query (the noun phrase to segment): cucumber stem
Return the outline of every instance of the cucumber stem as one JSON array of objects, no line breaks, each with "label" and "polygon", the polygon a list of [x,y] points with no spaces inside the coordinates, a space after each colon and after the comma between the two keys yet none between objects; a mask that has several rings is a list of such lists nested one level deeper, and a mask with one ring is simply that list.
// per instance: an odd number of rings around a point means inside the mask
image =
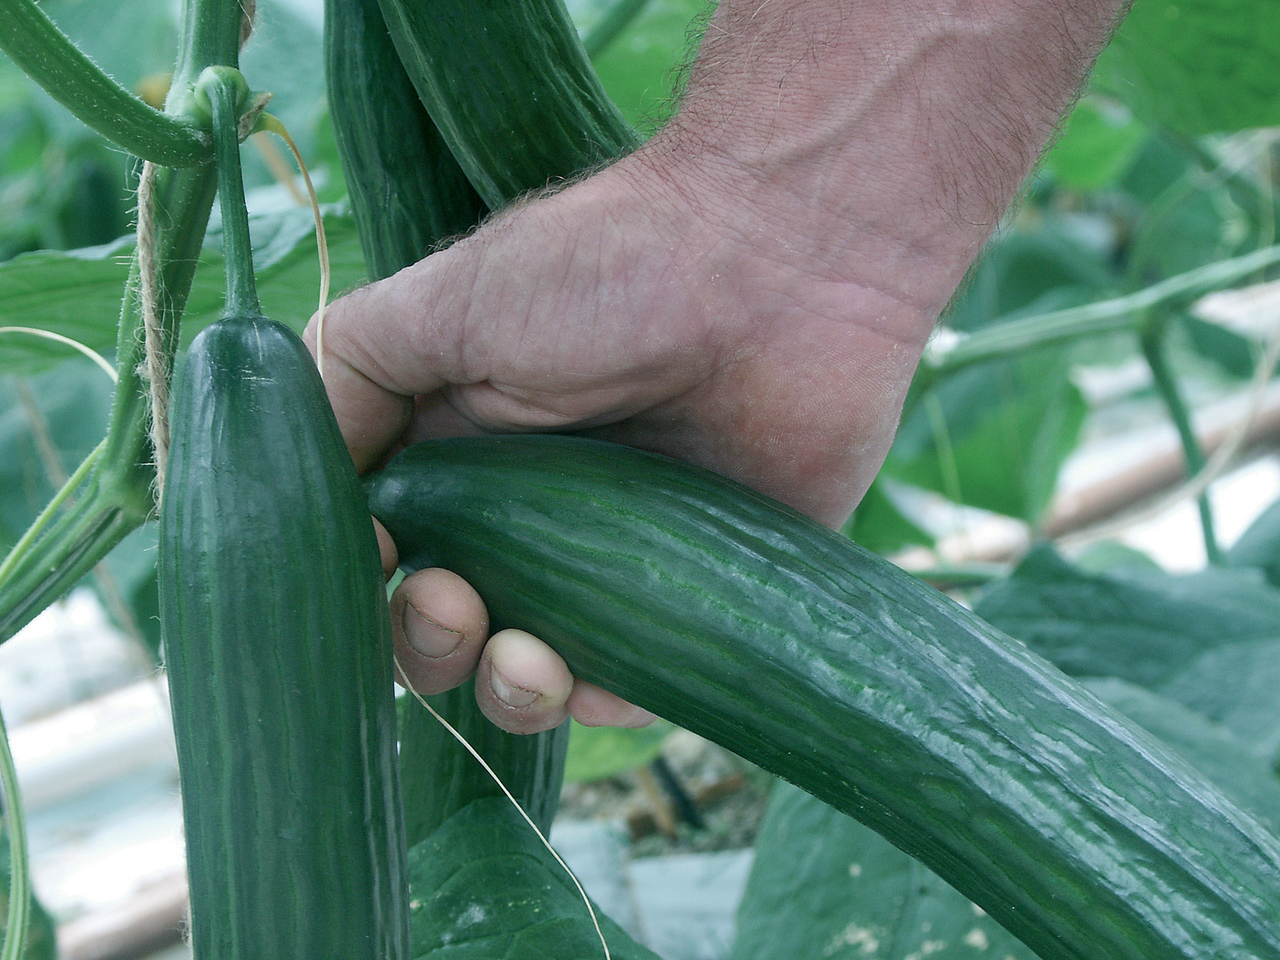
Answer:
[{"label": "cucumber stem", "polygon": [[228,68],[211,67],[205,71],[197,82],[197,98],[207,96],[212,115],[219,204],[221,209],[226,280],[226,303],[223,316],[250,318],[263,316],[256,289],[248,215],[243,183],[240,150],[240,120],[248,89],[238,71]]},{"label": "cucumber stem", "polygon": [[[1187,475],[1194,476],[1204,469],[1206,460],[1194,431],[1189,410],[1178,386],[1177,379],[1169,365],[1164,351],[1164,336],[1168,324],[1167,317],[1160,316],[1147,325],[1141,336],[1142,351],[1151,371],[1156,388],[1177,431],[1183,450]],[[1211,506],[1206,489],[1197,495],[1197,505],[1207,561],[1211,566],[1223,566],[1224,557],[1216,536]]]},{"label": "cucumber stem", "polygon": [[0,4],[0,47],[39,85],[89,127],[136,157],[174,167],[187,167],[206,161],[210,153],[209,143],[194,124],[181,117],[157,111],[111,78],[87,57],[32,0],[6,0]]},{"label": "cucumber stem", "polygon": [[1139,313],[1172,301],[1201,295],[1239,281],[1280,261],[1280,244],[1184,272],[1129,294],[1076,307],[995,323],[948,346],[932,346],[919,373],[931,382],[945,375],[975,364],[1020,354],[1028,350],[1114,332],[1139,330],[1143,322]]}]

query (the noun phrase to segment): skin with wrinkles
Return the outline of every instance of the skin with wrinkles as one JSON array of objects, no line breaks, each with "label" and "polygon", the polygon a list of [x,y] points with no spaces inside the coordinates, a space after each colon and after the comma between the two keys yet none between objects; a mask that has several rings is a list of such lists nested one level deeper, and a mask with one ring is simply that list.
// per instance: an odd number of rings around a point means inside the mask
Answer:
[{"label": "skin with wrinkles", "polygon": [[[335,302],[325,317],[325,380],[345,438],[362,471],[414,440],[478,432],[575,429],[674,455],[732,476],[835,527],[849,517],[888,453],[909,381],[935,323],[1070,105],[1125,6],[1124,0],[722,0],[710,22],[675,119],[636,153],[558,192],[516,204],[452,247]],[[482,603],[462,580],[440,571],[423,571],[405,580],[393,601],[398,656],[413,687],[426,691],[449,689],[478,668],[477,698],[492,721],[517,733],[547,729],[571,714],[590,724],[636,725],[649,716],[570,675],[556,655],[527,633],[488,637]],[[395,565],[394,546],[384,537],[384,562]]]}]

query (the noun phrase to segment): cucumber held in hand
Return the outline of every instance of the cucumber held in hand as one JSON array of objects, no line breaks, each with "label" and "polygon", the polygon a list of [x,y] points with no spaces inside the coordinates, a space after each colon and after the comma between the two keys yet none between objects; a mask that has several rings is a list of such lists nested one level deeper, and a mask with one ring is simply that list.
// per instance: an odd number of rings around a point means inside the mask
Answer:
[{"label": "cucumber held in hand", "polygon": [[311,355],[291,329],[261,317],[253,287],[233,104],[227,85],[210,81],[228,262],[228,315],[197,335],[178,374],[171,418],[173,438],[159,520],[160,615],[178,755],[190,884],[192,944],[196,960],[406,960],[408,953],[407,865],[397,770],[390,628],[378,546],[357,476]]},{"label": "cucumber held in hand", "polygon": [[536,190],[612,160],[638,146],[639,137],[609,97],[587,56],[563,0],[379,0],[390,35],[418,95],[473,187],[491,209],[498,209],[529,190]]},{"label": "cucumber held in hand", "polygon": [[549,641],[576,673],[727,747],[871,826],[956,886],[1047,960],[1259,960],[1280,957],[1280,842],[1181,759],[1025,648],[896,567],[789,509],[712,473],[622,446],[563,436],[519,436],[434,441],[408,448],[367,483],[372,513],[390,530],[407,568],[442,565],[470,579],[487,602],[494,629],[521,626]]}]

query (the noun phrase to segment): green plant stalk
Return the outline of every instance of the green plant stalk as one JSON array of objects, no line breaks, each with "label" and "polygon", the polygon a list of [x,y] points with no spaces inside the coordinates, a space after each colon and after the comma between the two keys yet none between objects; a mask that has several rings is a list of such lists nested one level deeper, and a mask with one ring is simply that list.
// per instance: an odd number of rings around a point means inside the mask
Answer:
[{"label": "green plant stalk", "polygon": [[18,960],[25,952],[32,905],[32,895],[29,880],[29,861],[25,817],[16,770],[3,718],[0,714],[0,781],[3,785],[5,809],[10,847],[10,879],[6,931],[3,947],[0,951],[0,960]]},{"label": "green plant stalk", "polygon": [[1144,322],[1142,312],[1175,300],[1201,295],[1242,280],[1280,261],[1280,244],[1188,271],[1129,294],[1077,307],[996,323],[964,338],[954,345],[927,354],[920,375],[930,381],[976,364],[1020,354],[1025,351],[1109,333],[1140,330]]},{"label": "green plant stalk", "polygon": [[[212,113],[218,192],[223,219],[223,240],[225,260],[228,264],[252,264],[252,247],[245,194],[242,177],[238,126],[244,91],[243,80],[238,73],[225,72],[213,75],[211,71],[200,79],[199,90],[208,94]],[[226,299],[223,317],[259,318],[263,316],[252,270],[232,269],[226,269]]]},{"label": "green plant stalk", "polygon": [[[1140,338],[1142,351],[1153,377],[1153,381],[1179,436],[1188,475],[1194,476],[1205,468],[1206,459],[1194,431],[1188,407],[1183,398],[1176,378],[1168,363],[1164,348],[1164,338],[1167,327],[1167,318],[1159,318],[1147,325]],[[1202,491],[1196,499],[1207,561],[1211,566],[1222,566],[1225,560],[1218,541],[1207,491]]]},{"label": "green plant stalk", "polygon": [[53,23],[33,0],[6,0],[0,4],[0,47],[35,81],[90,128],[133,155],[177,168],[205,162],[210,157],[210,145],[197,126],[183,116],[158,112],[103,72]]},{"label": "green plant stalk", "polygon": [[[137,299],[138,269],[136,257],[122,305],[117,346],[119,379],[116,384],[106,439],[89,457],[95,461],[89,470],[82,464],[55,499],[71,503],[67,511],[40,533],[23,539],[0,566],[0,643],[8,639],[67,591],[126,536],[148,519],[154,508],[155,469],[149,433],[150,415],[149,385],[144,376],[145,347]],[[212,163],[193,167],[158,170],[154,196],[157,208],[154,248],[159,277],[158,305],[164,355],[170,369],[177,349],[179,321],[189,294],[215,193],[216,181]],[[236,63],[242,13],[239,0],[187,0],[183,21],[182,41],[168,110],[181,113],[189,109],[193,82],[206,65]]]}]

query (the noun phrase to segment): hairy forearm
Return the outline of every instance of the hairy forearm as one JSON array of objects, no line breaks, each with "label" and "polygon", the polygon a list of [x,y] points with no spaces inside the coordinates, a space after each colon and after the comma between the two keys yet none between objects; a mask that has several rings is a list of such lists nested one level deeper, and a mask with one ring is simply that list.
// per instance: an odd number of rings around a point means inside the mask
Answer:
[{"label": "hairy forearm", "polygon": [[653,145],[661,163],[693,163],[712,187],[697,197],[742,232],[754,229],[779,243],[778,254],[827,280],[858,283],[873,264],[882,293],[927,313],[939,311],[1023,183],[1123,12],[1128,0],[721,0],[694,65],[679,114]]}]

